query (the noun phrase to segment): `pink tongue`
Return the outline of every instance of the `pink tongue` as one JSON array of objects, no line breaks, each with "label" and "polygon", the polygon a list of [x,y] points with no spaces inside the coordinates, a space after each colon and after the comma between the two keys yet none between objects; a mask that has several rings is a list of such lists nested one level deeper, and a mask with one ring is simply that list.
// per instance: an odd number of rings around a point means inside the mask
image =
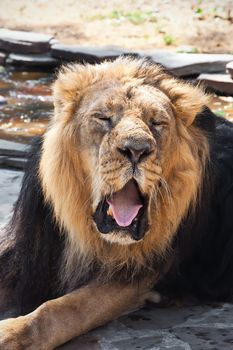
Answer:
[{"label": "pink tongue", "polygon": [[134,181],[130,180],[121,190],[113,194],[113,196],[107,201],[110,206],[112,210],[113,214],[115,220],[119,226],[125,227],[129,226],[137,215],[139,210],[142,206],[137,187]]}]

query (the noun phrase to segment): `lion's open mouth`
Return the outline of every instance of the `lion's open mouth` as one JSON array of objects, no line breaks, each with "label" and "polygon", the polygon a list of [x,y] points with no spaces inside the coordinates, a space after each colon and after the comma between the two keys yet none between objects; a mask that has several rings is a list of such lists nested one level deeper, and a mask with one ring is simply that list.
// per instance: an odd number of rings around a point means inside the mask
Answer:
[{"label": "lion's open mouth", "polygon": [[138,240],[142,239],[148,228],[148,218],[147,213],[148,205],[148,201],[147,197],[142,195],[136,181],[132,179],[119,191],[110,196],[104,198],[98,205],[94,216],[94,220],[100,232],[105,234],[120,231],[125,231],[125,233],[130,235],[134,240]]}]

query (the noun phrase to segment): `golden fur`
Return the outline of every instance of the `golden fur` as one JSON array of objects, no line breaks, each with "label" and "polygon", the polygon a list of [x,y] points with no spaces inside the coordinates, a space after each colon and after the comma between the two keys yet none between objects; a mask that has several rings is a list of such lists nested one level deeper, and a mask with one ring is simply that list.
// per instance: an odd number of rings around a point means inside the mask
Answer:
[{"label": "golden fur", "polygon": [[52,350],[63,344],[71,339],[117,318],[123,314],[134,310],[141,307],[147,300],[154,300],[154,294],[150,291],[152,279],[147,278],[138,283],[125,284],[113,283],[100,285],[92,283],[64,296],[48,301],[29,314],[15,318],[11,318],[0,322],[0,348],[6,350]]},{"label": "golden fur", "polygon": [[[208,143],[206,137],[192,124],[196,115],[207,102],[207,98],[201,89],[179,81],[165,73],[160,67],[141,60],[129,58],[120,58],[113,62],[107,62],[94,66],[71,65],[62,69],[53,87],[54,95],[55,113],[48,130],[44,137],[42,156],[40,164],[40,177],[46,198],[52,205],[57,223],[67,231],[67,243],[66,256],[68,272],[77,257],[82,262],[83,273],[94,261],[98,261],[109,277],[116,270],[126,266],[132,266],[137,270],[144,266],[155,254],[163,256],[169,248],[169,244],[182,219],[197,200],[201,185],[205,163],[208,159]],[[145,137],[157,148],[155,140],[149,127],[150,118],[162,121],[156,132],[161,133],[161,154],[159,158],[155,152],[139,166],[141,175],[137,180],[141,191],[149,195],[149,213],[150,229],[142,240],[136,243],[118,234],[103,235],[99,233],[92,219],[93,212],[102,196],[120,190],[132,176],[129,163],[117,153],[116,148],[127,135],[137,138]],[[112,117],[122,115],[114,129],[105,133],[96,131],[100,127],[95,117],[100,108]]]},{"label": "golden fur", "polygon": [[[0,348],[7,350],[22,350],[26,348],[33,350],[51,350],[71,339],[139,307],[147,300],[159,301],[158,294],[153,295],[150,290],[173,263],[172,259],[166,259],[166,264],[161,268],[153,267],[153,259],[164,255],[170,249],[172,239],[187,211],[196,208],[202,185],[206,163],[209,157],[208,141],[203,131],[196,127],[194,120],[208,99],[200,88],[195,88],[168,75],[159,67],[146,61],[129,58],[120,58],[115,61],[94,66],[73,65],[62,69],[54,86],[54,96],[55,112],[44,138],[39,170],[43,193],[53,209],[55,219],[67,238],[61,279],[66,287],[65,295],[45,302],[32,312],[27,315],[0,321]],[[137,242],[123,230],[105,234],[99,232],[93,218],[96,209],[102,199],[122,189],[132,178],[136,181],[141,193],[149,198],[148,210],[149,228],[144,237]],[[143,160],[137,163],[136,172],[129,160],[120,152],[129,138],[141,145],[145,140],[150,146],[150,151]],[[100,269],[97,277],[95,272],[89,277],[89,273],[93,266]],[[112,278],[118,270],[123,279]],[[135,275],[146,267],[146,273],[140,273],[135,280]],[[131,280],[123,275],[124,271],[129,272]],[[81,281],[79,289],[75,281]],[[75,280],[72,285],[72,274]]]}]

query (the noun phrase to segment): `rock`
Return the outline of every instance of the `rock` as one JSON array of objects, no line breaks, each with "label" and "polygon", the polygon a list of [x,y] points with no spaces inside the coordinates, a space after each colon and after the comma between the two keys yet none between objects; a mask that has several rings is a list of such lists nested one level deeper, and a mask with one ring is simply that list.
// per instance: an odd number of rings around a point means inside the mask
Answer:
[{"label": "rock", "polygon": [[7,100],[6,97],[5,97],[1,95],[0,96],[0,106],[3,105],[7,104]]},{"label": "rock", "polygon": [[136,55],[138,54],[128,52],[114,47],[109,46],[105,46],[97,48],[93,47],[77,46],[71,45],[57,44],[53,44],[51,50],[52,56],[61,60],[73,61],[82,62],[87,62],[92,64],[101,62],[106,59],[114,59],[121,55]]},{"label": "rock", "polygon": [[82,48],[78,46],[68,45],[58,44],[56,44],[52,46],[51,51],[52,56],[61,60],[74,61],[82,62],[83,61],[94,64],[94,63],[98,63],[99,61],[98,57],[92,52],[95,50],[85,50],[85,48],[82,49]]},{"label": "rock", "polygon": [[6,55],[4,53],[0,52],[0,65],[4,65],[6,57]]},{"label": "rock", "polygon": [[11,141],[4,140],[0,139],[0,156],[6,157],[10,157],[25,158],[28,156],[28,147],[27,145]]},{"label": "rock", "polygon": [[166,68],[172,73],[177,76],[181,76],[196,75],[203,73],[221,73],[225,72],[225,67],[227,63],[233,60],[233,55],[227,54],[195,54],[179,53],[175,53],[163,50],[156,50],[152,51],[148,51],[140,52],[145,55],[151,57],[153,61],[162,65]]},{"label": "rock", "polygon": [[226,74],[202,74],[196,79],[199,81],[203,82],[205,86],[206,86],[217,92],[223,93],[226,94],[233,95],[233,80],[230,75]]},{"label": "rock", "polygon": [[50,35],[48,35],[32,32],[18,31],[10,30],[2,28],[0,31],[0,50],[11,53],[11,52],[18,53],[47,53],[50,49],[50,41],[54,38]]},{"label": "rock", "polygon": [[229,62],[226,66],[227,73],[228,71],[230,75],[233,80],[233,61]]},{"label": "rock", "polygon": [[3,168],[24,169],[29,154],[28,147],[27,145],[11,141],[8,141],[0,139],[0,167]]},{"label": "rock", "polygon": [[57,60],[49,55],[50,54],[39,55],[33,54],[35,55],[30,54],[26,55],[20,54],[9,54],[9,55],[6,61],[7,64],[15,65],[20,66],[32,66],[36,67],[45,66],[54,66],[58,65],[58,60]]},{"label": "rock", "polygon": [[4,157],[2,157],[0,156],[0,166],[3,168],[8,168],[24,170],[25,168],[26,162],[27,164],[27,159],[23,158]]}]

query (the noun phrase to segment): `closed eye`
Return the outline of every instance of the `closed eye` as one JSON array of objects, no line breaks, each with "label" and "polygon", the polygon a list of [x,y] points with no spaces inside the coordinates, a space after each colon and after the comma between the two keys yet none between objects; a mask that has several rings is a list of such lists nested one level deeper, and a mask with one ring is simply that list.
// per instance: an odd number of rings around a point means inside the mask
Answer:
[{"label": "closed eye", "polygon": [[95,113],[93,116],[97,119],[101,121],[111,122],[111,118],[101,113]]},{"label": "closed eye", "polygon": [[97,127],[104,131],[106,131],[106,132],[111,130],[113,126],[113,123],[112,118],[102,113],[99,113],[97,112],[92,115],[94,119],[96,122],[95,124],[99,126]]},{"label": "closed eye", "polygon": [[151,120],[151,125],[157,127],[158,126],[159,127],[163,127],[167,125],[166,122],[157,120]]},{"label": "closed eye", "polygon": [[108,117],[101,116],[97,118],[100,120],[109,122],[112,120],[110,119],[112,118]]}]

